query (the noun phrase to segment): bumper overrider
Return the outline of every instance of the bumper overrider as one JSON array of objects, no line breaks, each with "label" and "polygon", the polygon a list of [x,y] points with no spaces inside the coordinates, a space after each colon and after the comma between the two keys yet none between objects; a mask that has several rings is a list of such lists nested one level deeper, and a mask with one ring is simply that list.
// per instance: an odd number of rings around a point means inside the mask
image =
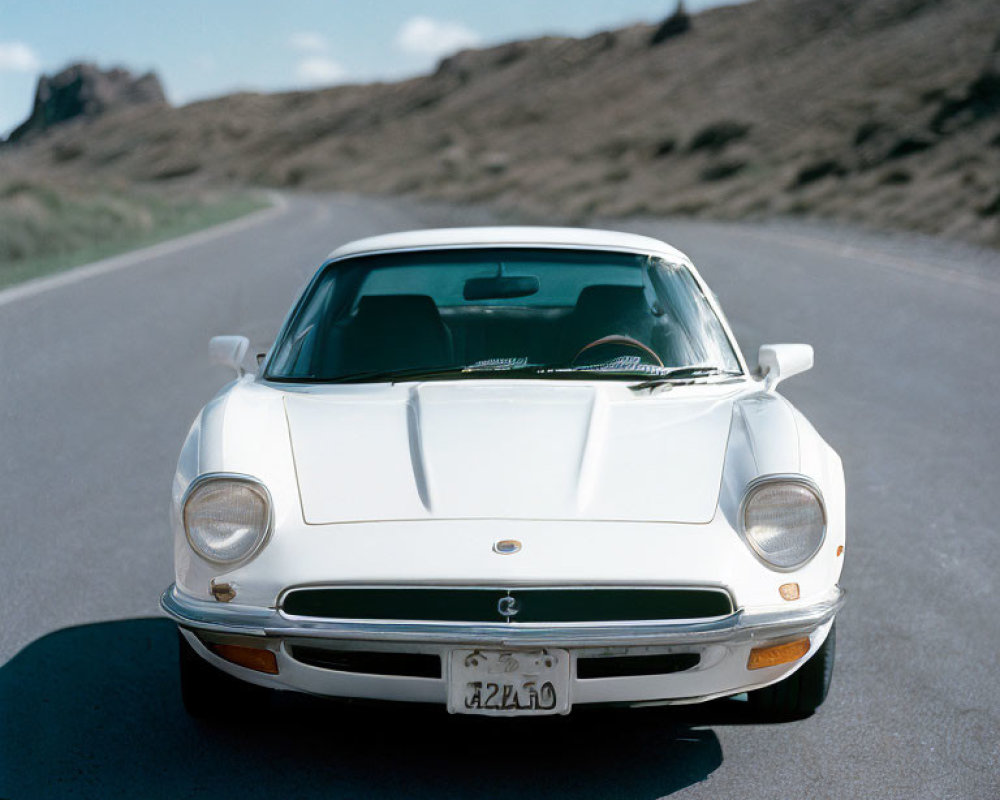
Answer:
[{"label": "bumper overrider", "polygon": [[[636,704],[699,702],[769,685],[791,674],[821,646],[846,595],[838,586],[817,600],[783,608],[752,610],[740,608],[720,618],[674,621],[541,623],[472,623],[308,618],[286,614],[281,609],[245,606],[191,598],[172,585],[161,597],[161,607],[179,626],[186,639],[204,659],[225,672],[257,685],[329,696],[437,703],[448,702],[450,673],[455,670],[454,652],[564,653],[570,658],[569,691],[572,705],[607,702]],[[222,645],[265,649],[274,654],[272,672],[265,673],[222,658]],[[768,648],[779,650],[784,643],[802,644],[796,658],[771,664],[750,658]]]}]

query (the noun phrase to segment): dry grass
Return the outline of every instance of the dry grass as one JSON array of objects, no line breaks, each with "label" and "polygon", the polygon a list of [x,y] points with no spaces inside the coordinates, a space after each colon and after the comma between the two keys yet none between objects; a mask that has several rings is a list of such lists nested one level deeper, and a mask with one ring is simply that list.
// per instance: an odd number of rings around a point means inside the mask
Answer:
[{"label": "dry grass", "polygon": [[187,189],[170,191],[121,183],[112,184],[91,180],[67,181],[65,175],[58,180],[50,175],[41,176],[22,173],[0,181],[0,287],[176,236],[239,216],[264,205],[261,199],[247,192],[215,192]]}]

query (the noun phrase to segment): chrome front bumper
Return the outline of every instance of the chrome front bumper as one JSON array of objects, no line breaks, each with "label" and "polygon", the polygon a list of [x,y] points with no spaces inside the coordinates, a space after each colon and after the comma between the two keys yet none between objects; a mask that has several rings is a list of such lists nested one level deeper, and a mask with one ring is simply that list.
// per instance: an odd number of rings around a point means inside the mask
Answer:
[{"label": "chrome front bumper", "polygon": [[837,586],[818,602],[784,609],[751,612],[741,609],[725,617],[705,621],[531,624],[489,623],[434,623],[426,622],[322,620],[288,616],[275,609],[244,606],[196,599],[182,594],[172,585],[161,597],[161,608],[183,628],[232,635],[378,642],[486,645],[500,647],[538,646],[587,647],[642,645],[694,645],[724,643],[733,644],[775,639],[813,631],[833,619],[845,600],[845,591]]}]

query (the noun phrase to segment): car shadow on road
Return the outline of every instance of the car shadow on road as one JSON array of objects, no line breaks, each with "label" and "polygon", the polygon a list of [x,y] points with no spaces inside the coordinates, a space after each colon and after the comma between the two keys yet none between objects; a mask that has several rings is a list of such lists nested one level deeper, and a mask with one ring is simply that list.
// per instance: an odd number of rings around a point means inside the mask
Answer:
[{"label": "car shadow on road", "polygon": [[169,796],[215,794],[236,797],[422,797],[660,797],[705,779],[720,766],[723,756],[717,735],[705,725],[740,723],[741,711],[733,701],[698,707],[697,712],[673,708],[578,710],[568,717],[522,720],[489,720],[450,716],[435,707],[362,706],[284,695],[273,709],[247,719],[198,723],[187,717],[180,704],[176,662],[176,635],[172,623],[162,619],[138,619],[68,628],[36,640],[0,669],[0,798],[135,795]]}]

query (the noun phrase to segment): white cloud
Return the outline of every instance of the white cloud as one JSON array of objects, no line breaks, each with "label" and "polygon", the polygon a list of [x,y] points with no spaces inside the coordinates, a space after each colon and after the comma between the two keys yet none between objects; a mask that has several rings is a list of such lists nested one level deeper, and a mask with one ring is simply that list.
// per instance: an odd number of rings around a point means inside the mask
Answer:
[{"label": "white cloud", "polygon": [[328,43],[325,37],[318,33],[312,32],[298,32],[291,35],[288,40],[289,45],[294,49],[301,52],[312,53],[321,53],[327,51],[328,47]]},{"label": "white cloud", "polygon": [[24,43],[16,42],[0,42],[0,72],[32,72],[41,68],[41,61],[31,47]]},{"label": "white cloud", "polygon": [[302,31],[292,34],[287,41],[291,48],[307,55],[299,60],[296,66],[295,74],[298,81],[310,85],[320,86],[341,82],[346,76],[346,71],[342,65],[328,56],[329,44],[325,37],[315,32]]},{"label": "white cloud", "polygon": [[418,16],[410,19],[401,27],[396,36],[395,43],[400,50],[410,55],[439,58],[461,49],[478,45],[481,40],[479,34],[461,23],[436,20],[426,17]]},{"label": "white cloud", "polygon": [[346,71],[340,64],[329,58],[320,56],[301,59],[296,68],[296,77],[307,84],[324,85],[335,83],[342,80],[346,75]]}]

